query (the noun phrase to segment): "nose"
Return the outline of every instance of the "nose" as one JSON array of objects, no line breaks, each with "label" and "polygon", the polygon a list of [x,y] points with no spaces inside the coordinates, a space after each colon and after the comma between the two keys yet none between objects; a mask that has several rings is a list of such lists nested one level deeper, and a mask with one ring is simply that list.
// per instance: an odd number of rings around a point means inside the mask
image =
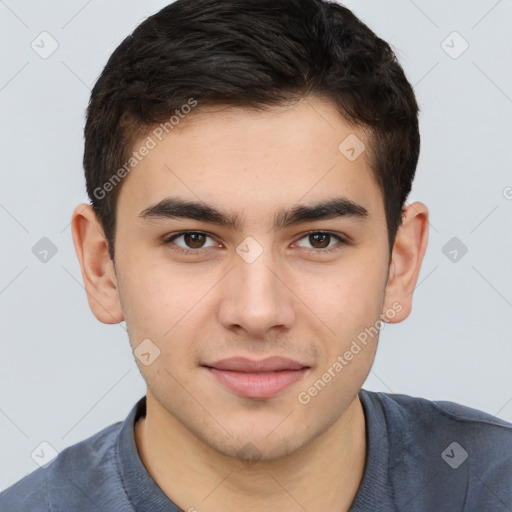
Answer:
[{"label": "nose", "polygon": [[278,258],[273,255],[271,250],[265,250],[253,261],[247,260],[237,254],[234,258],[234,267],[224,281],[224,285],[220,307],[218,312],[221,325],[228,329],[244,335],[253,339],[266,339],[271,331],[289,329],[295,321],[295,313],[293,301],[294,296],[287,281],[284,265],[280,264]]}]

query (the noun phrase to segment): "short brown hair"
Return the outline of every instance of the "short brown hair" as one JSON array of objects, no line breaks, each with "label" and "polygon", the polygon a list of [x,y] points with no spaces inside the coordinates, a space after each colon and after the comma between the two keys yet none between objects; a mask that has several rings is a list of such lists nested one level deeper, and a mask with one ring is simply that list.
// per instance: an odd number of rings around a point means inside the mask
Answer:
[{"label": "short brown hair", "polygon": [[201,105],[225,104],[243,107],[262,108],[314,94],[333,101],[341,115],[351,123],[365,127],[371,135],[369,147],[374,178],[383,194],[390,252],[402,220],[403,206],[412,186],[420,149],[418,107],[413,90],[389,45],[377,36],[348,9],[335,2],[319,0],[178,0],[143,21],[113,52],[92,91],[86,116],[84,166],[87,189],[93,208],[103,227],[109,246],[110,257],[114,260],[114,246],[117,199],[121,185],[117,186],[136,143],[154,125],[168,122],[171,116],[192,98]]}]

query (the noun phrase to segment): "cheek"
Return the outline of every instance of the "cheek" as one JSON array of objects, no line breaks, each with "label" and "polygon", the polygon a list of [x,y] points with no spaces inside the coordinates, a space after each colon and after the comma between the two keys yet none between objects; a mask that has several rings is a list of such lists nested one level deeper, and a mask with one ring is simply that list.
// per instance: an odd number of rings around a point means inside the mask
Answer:
[{"label": "cheek", "polygon": [[[353,265],[337,272],[332,274],[329,284],[317,290],[311,300],[321,307],[318,311],[318,315],[330,329],[325,329],[325,337],[323,343],[325,354],[325,359],[322,363],[321,373],[331,366],[341,357],[342,371],[331,370],[338,376],[337,382],[343,381],[347,378],[358,381],[366,376],[374,358],[381,326],[380,317],[384,295],[385,271],[374,262],[373,266],[369,263]],[[341,369],[341,365],[337,365],[337,369]]]},{"label": "cheek", "polygon": [[162,265],[148,265],[136,269],[129,273],[129,282],[122,280],[121,287],[122,304],[129,333],[130,342],[134,350],[143,340],[150,339],[158,348],[159,356],[151,366],[141,368],[143,374],[154,379],[167,377],[164,368],[175,373],[187,368],[193,368],[195,359],[194,343],[208,315],[204,308],[208,305],[205,295],[212,286],[210,279],[204,278],[197,272],[191,275],[166,268]]},{"label": "cheek", "polygon": [[381,263],[372,260],[359,262],[341,267],[336,271],[332,271],[326,285],[322,285],[316,295],[317,304],[322,304],[329,317],[335,317],[336,324],[348,327],[358,325],[361,321],[372,320],[379,315],[381,304],[384,298],[385,271]]},{"label": "cheek", "polygon": [[322,358],[310,379],[301,389],[297,399],[300,404],[307,405],[312,415],[314,410],[326,420],[335,420],[340,410],[344,410],[353,399],[366,380],[374,360],[381,326],[379,319],[383,297],[382,291],[384,275],[376,268],[369,270],[363,266],[354,266],[348,271],[343,270],[334,275],[330,285],[324,287],[311,297],[322,309],[318,315],[329,327],[329,332],[320,338],[323,348]]},{"label": "cheek", "polygon": [[145,265],[142,259],[125,260],[118,265],[118,275],[119,289],[122,306],[129,332],[132,345],[137,345],[142,339],[149,338],[156,341],[160,346],[160,341],[184,313],[185,305],[181,302],[171,278],[163,269],[150,264]]}]

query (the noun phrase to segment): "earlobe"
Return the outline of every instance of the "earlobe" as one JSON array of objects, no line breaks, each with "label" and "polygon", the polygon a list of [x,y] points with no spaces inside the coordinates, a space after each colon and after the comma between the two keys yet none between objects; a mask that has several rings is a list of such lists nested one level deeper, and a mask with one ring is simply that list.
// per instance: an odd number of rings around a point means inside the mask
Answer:
[{"label": "earlobe", "polygon": [[75,249],[80,265],[84,284],[87,294],[89,305],[93,313],[99,321],[109,324],[119,323],[124,320],[120,302],[115,271],[113,263],[109,256],[108,243],[105,237],[102,227],[90,204],[79,204],[73,212],[71,226]]},{"label": "earlobe", "polygon": [[[381,318],[388,323],[397,323],[402,321],[409,315],[412,308],[412,302],[413,294],[418,278],[428,242],[428,223],[429,213],[427,207],[422,203],[416,202],[405,206],[402,225],[399,227],[393,248],[389,278],[386,287],[384,305]],[[389,314],[392,309],[393,313]]]}]

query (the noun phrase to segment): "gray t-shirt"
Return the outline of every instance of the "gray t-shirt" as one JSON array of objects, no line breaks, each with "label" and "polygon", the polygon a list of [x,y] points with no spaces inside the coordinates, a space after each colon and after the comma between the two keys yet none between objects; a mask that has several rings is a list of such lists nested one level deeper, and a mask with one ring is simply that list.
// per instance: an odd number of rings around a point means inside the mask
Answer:
[{"label": "gray t-shirt", "polygon": [[[366,417],[368,449],[364,476],[350,512],[512,512],[512,424],[480,411],[447,401],[431,401],[406,395],[367,391],[362,389],[359,394]],[[169,500],[148,474],[139,457],[134,439],[134,424],[147,410],[144,396],[135,405],[124,422],[113,424],[93,436],[62,451],[48,467],[37,469],[0,494],[0,512],[177,512],[181,510]]]}]

